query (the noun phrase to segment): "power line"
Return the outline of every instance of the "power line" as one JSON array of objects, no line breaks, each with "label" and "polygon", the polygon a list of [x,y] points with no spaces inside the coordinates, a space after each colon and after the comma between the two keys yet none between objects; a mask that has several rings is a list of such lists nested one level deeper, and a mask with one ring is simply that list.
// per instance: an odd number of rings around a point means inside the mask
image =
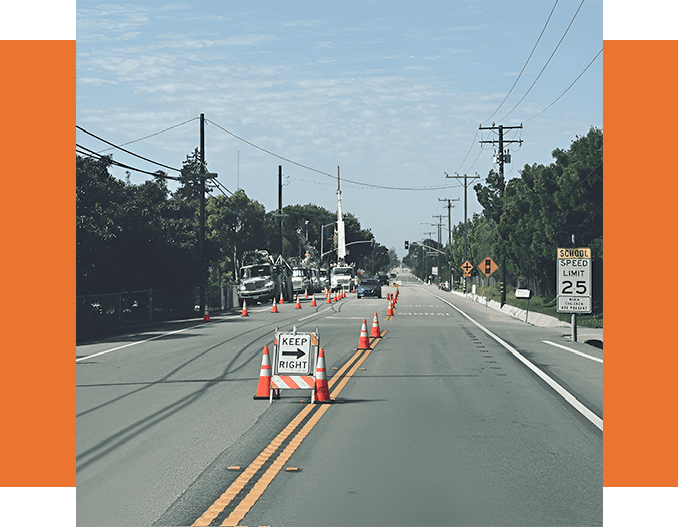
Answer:
[{"label": "power line", "polygon": [[130,151],[125,149],[120,146],[106,140],[92,133],[77,125],[76,124],[76,128],[89,135],[109,145],[120,150],[143,160],[170,170],[173,170],[177,172],[181,172],[181,170],[152,160],[134,153]]},{"label": "power line", "polygon": [[552,106],[562,97],[566,94],[569,90],[583,75],[598,57],[603,51],[602,47],[596,55],[579,75],[569,86],[563,93],[544,109],[532,117],[525,121],[529,121],[540,115],[547,110]]},{"label": "power line", "polygon": [[[331,174],[297,162],[270,151],[251,142],[235,134],[218,124],[210,120],[206,119],[207,122],[215,126],[235,138],[259,150],[284,161],[300,167],[320,174],[331,178],[336,181],[336,176]],[[450,186],[408,187],[401,187],[378,185],[361,182],[342,178],[343,182],[351,183],[357,185],[371,188],[387,190],[418,191],[438,190],[448,188],[454,188]]]},{"label": "power line", "polygon": [[[130,170],[150,175],[156,177],[178,181],[180,181],[180,178],[169,176],[160,171],[155,172],[155,173],[133,167],[129,165],[118,162],[107,155],[102,155],[94,151],[76,143],[76,153],[80,153],[82,155],[86,155],[95,159],[100,160],[105,159],[113,165]],[[77,148],[81,148],[81,152],[77,152]]]},{"label": "power line", "polygon": [[506,101],[512,92],[522,75],[543,35],[548,25],[554,11],[557,5],[559,0],[556,0],[544,26],[535,44],[522,69],[511,88],[504,99],[493,113],[486,119],[483,122],[489,121],[497,112]]},{"label": "power line", "polygon": [[[121,144],[120,146],[124,146],[138,142],[161,134],[165,132],[178,127],[186,124],[195,120],[199,119],[199,117],[195,117],[193,118],[178,124],[169,127],[152,134]],[[99,152],[104,152],[110,150],[111,148],[105,149]]]},{"label": "power line", "polygon": [[577,16],[585,0],[582,0],[578,8],[563,35],[551,55],[542,69],[530,87],[517,104],[503,117],[498,121],[503,121],[509,115],[519,106],[529,93],[541,76],[555,54],[559,48]]}]

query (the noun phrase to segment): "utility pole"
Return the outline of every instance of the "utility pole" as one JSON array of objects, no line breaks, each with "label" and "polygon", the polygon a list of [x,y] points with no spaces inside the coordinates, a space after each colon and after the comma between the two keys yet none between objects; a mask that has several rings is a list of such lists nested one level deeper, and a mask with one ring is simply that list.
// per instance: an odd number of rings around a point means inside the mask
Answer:
[{"label": "utility pole", "polygon": [[[200,187],[199,242],[199,253],[201,264],[204,259],[205,218],[205,177],[202,175],[206,172],[205,167],[205,148],[204,125],[204,114],[200,113],[200,172],[199,183]],[[201,281],[199,290],[200,302],[200,314],[204,314],[206,305],[205,284]]]},{"label": "utility pole", "polygon": [[278,182],[278,207],[279,227],[280,249],[280,256],[282,260],[284,258],[283,253],[283,211],[282,198],[283,176],[282,167],[283,166],[279,165]]},{"label": "utility pole", "polygon": [[[426,250],[425,253],[425,258],[426,256],[425,263],[425,267],[427,276],[426,279],[428,281],[429,274],[429,269],[430,267],[428,261],[429,263],[429,256],[430,251]],[[432,240],[432,236],[433,232],[425,232],[425,234],[429,237],[427,238]]]},{"label": "utility pole", "polygon": [[458,201],[461,199],[459,198],[454,199],[444,198],[438,198],[439,201],[446,201],[447,203],[448,215],[448,245],[452,246],[451,245],[452,241],[451,236],[452,231],[451,230],[451,208],[455,208],[454,207],[451,203],[453,201]]},{"label": "utility pole", "polygon": [[[451,205],[451,201],[459,201],[460,198],[453,199],[445,198],[438,198],[439,201],[447,201],[448,217],[448,246],[451,250],[452,241],[451,218],[451,209],[455,206]],[[448,255],[448,262],[449,280],[448,280],[450,291],[453,286],[452,263],[451,258],[449,258],[449,252]]]},{"label": "utility pole", "polygon": [[199,222],[199,254],[202,259],[204,253],[204,247],[203,249],[205,232],[205,178],[201,175],[205,173],[205,148],[204,125],[204,114],[200,113],[200,148],[199,153],[200,157],[199,178],[200,201]]},{"label": "utility pole", "polygon": [[[437,226],[438,228],[438,249],[440,250],[442,243],[442,236],[441,229],[442,225],[441,220],[445,215],[433,215],[434,218],[438,218]],[[437,269],[438,267],[437,277],[441,277],[440,260],[440,251],[437,254]]]},{"label": "utility pole", "polygon": [[[205,219],[205,183],[206,179],[217,179],[217,173],[210,173],[206,171],[205,156],[204,114],[200,113],[200,131],[199,168],[198,173],[193,173],[186,169],[182,169],[181,172],[184,177],[198,180],[199,185],[199,228],[198,245],[199,259],[202,264],[204,257]],[[199,295],[200,313],[204,313],[205,307],[205,285],[201,282],[199,289]]]},{"label": "utility pole", "polygon": [[[458,174],[451,176],[445,172],[446,178],[464,179],[464,226],[465,224],[464,233],[464,262],[468,261],[468,248],[467,207],[467,191],[469,183],[468,182],[468,175],[464,174],[462,177]],[[467,285],[467,281],[465,276],[464,283],[464,293],[466,293]],[[478,179],[481,177],[477,174],[470,179],[472,183],[474,179]]]},{"label": "utility pole", "polygon": [[[498,153],[495,157],[496,161],[499,165],[499,172],[503,181],[504,175],[504,163],[511,163],[511,158],[508,149],[504,152],[504,145],[514,143],[522,144],[522,139],[518,140],[504,140],[503,134],[504,130],[511,129],[523,129],[522,123],[520,126],[506,126],[500,125],[496,126],[494,123],[489,127],[484,127],[480,126],[478,130],[498,130]],[[506,301],[506,260],[505,255],[501,254],[501,280],[500,287],[501,301],[500,303],[502,307]],[[494,144],[496,140],[481,140],[480,143],[490,143]]]},{"label": "utility pole", "polygon": [[342,201],[342,193],[340,187],[340,168],[338,165],[337,170],[337,234],[338,238],[337,249],[337,260],[338,264],[345,264],[346,249],[345,236],[345,227],[343,218]]}]

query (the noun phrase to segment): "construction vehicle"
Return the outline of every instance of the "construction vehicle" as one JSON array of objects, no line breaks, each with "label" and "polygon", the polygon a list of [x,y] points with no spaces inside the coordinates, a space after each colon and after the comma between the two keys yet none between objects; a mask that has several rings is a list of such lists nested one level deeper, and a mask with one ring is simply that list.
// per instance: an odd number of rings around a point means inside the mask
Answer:
[{"label": "construction vehicle", "polygon": [[312,255],[312,252],[307,252],[307,256],[303,259],[297,258],[290,258],[289,262],[292,268],[292,287],[294,293],[313,293],[322,291],[320,276],[319,266],[316,260]]},{"label": "construction vehicle", "polygon": [[340,290],[354,291],[355,287],[355,272],[354,267],[346,265],[338,265],[330,268],[330,286],[333,293]]},{"label": "construction vehicle", "polygon": [[239,302],[245,300],[252,303],[272,301],[273,298],[279,298],[282,293],[283,298],[289,301],[293,300],[292,277],[292,268],[280,257],[275,261],[266,250],[246,251],[242,257],[239,275],[238,294]]}]

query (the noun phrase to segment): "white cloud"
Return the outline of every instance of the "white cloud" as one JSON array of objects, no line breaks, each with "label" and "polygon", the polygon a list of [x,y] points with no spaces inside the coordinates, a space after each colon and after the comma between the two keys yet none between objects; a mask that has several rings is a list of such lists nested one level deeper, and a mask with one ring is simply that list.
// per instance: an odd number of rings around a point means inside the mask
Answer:
[{"label": "white cloud", "polygon": [[281,25],[284,27],[311,27],[325,24],[324,20],[297,20],[293,21],[282,22]]}]

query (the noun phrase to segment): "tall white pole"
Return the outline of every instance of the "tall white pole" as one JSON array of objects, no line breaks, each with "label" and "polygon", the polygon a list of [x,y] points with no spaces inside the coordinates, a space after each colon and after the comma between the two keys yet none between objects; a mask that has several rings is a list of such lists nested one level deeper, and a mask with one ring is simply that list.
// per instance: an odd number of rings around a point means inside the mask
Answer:
[{"label": "tall white pole", "polygon": [[339,167],[337,167],[337,181],[338,185],[337,190],[337,197],[338,201],[337,210],[337,222],[338,244],[337,251],[339,263],[345,263],[346,250],[345,245],[345,233],[342,208],[342,196],[340,188],[340,180]]}]

